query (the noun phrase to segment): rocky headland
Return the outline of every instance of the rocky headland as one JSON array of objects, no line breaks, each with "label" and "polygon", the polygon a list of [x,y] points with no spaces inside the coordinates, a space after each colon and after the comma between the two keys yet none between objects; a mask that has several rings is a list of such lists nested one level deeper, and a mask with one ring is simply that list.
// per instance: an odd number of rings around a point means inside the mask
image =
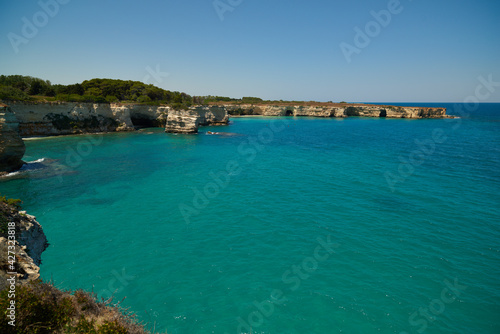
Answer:
[{"label": "rocky headland", "polygon": [[361,104],[327,103],[310,103],[296,104],[284,103],[282,104],[225,104],[224,106],[230,115],[250,115],[273,116],[318,117],[350,117],[354,116],[365,117],[406,118],[414,119],[427,118],[447,118],[446,112],[446,108],[408,107]]}]

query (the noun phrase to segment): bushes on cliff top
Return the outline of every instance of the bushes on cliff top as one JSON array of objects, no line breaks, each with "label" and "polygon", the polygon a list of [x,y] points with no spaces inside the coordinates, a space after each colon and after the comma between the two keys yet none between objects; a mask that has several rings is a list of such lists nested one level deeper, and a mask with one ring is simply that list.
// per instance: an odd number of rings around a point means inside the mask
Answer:
[{"label": "bushes on cliff top", "polygon": [[14,100],[21,101],[27,101],[31,99],[29,95],[23,91],[17,88],[10,86],[0,86],[0,98],[1,100],[10,101]]},{"label": "bushes on cliff top", "polygon": [[6,198],[6,196],[0,196],[0,236],[7,238],[8,234],[8,223],[10,220],[11,215],[12,217],[13,212],[16,212],[21,209],[21,205],[22,201],[19,199],[14,199]]},{"label": "bushes on cliff top", "polygon": [[8,76],[0,75],[0,99],[7,100],[30,100],[32,95],[39,95],[48,96],[48,100],[55,95],[55,100],[70,102],[89,102],[100,103],[124,101],[136,103],[153,104],[157,104],[161,103],[168,104],[178,103],[183,104],[192,104],[194,100],[192,96],[182,92],[165,90],[150,84],[146,84],[138,81],[107,79],[98,79],[86,80],[81,83],[66,85],[57,84],[53,85],[48,81],[33,77],[16,75]]},{"label": "bushes on cliff top", "polygon": [[[16,287],[16,326],[14,327],[8,324],[8,319],[5,315],[0,322],[0,333],[35,334],[64,333],[125,334],[143,334],[150,333],[145,330],[143,325],[138,324],[134,315],[123,313],[126,311],[116,306],[112,306],[105,301],[98,302],[95,295],[79,289],[73,293],[59,290],[51,284],[37,280]],[[0,294],[0,309],[6,310],[10,302],[8,295],[8,289],[4,289]]]},{"label": "bushes on cliff top", "polygon": [[2,202],[15,207],[15,208],[20,209],[22,201],[20,199],[16,199],[8,198],[5,196],[0,196],[0,202]]},{"label": "bushes on cliff top", "polygon": [[36,95],[55,96],[55,92],[54,89],[49,81],[29,76],[13,75],[8,76],[0,75],[0,91],[4,91],[0,95],[0,99],[9,100],[29,100],[29,95]]}]

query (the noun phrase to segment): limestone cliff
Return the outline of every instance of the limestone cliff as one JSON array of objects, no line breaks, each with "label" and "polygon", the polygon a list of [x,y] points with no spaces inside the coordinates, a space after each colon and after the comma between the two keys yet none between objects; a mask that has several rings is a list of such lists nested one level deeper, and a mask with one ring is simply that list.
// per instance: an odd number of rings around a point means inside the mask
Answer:
[{"label": "limestone cliff", "polygon": [[188,109],[189,110],[172,111],[168,114],[165,131],[169,133],[198,133],[198,126],[217,125],[224,125],[228,123],[228,116],[227,111],[224,107],[214,106],[196,106]]},{"label": "limestone cliff", "polygon": [[[17,281],[21,283],[39,278],[39,266],[41,263],[41,254],[48,246],[48,242],[40,224],[37,222],[35,217],[27,214],[23,211],[19,211],[15,206],[0,201],[0,291],[4,288],[6,283],[6,279],[11,277],[6,273],[15,271],[17,274]],[[8,246],[8,224],[13,222],[15,226],[15,270],[9,269]]]},{"label": "limestone cliff", "polygon": [[136,127],[147,126],[161,126],[165,124],[166,115],[169,109],[165,106],[132,105],[101,103],[52,102],[9,102],[9,106],[19,122],[19,134],[24,137],[50,135],[56,135],[118,131],[133,131]]},{"label": "limestone cliff", "polygon": [[23,164],[22,158],[25,152],[25,146],[18,132],[18,123],[16,118],[13,113],[11,113],[6,105],[0,104],[0,174],[14,171],[20,168]]},{"label": "limestone cliff", "polygon": [[[22,137],[87,133],[122,131],[130,131],[142,127],[161,127],[165,126],[170,115],[170,124],[172,129],[176,128],[181,132],[193,132],[190,127],[195,127],[212,124],[227,124],[227,112],[223,107],[211,106],[201,106],[191,107],[187,112],[174,110],[168,106],[157,106],[130,104],[88,103],[64,102],[9,102],[9,106],[19,123],[19,132]],[[189,119],[191,116],[195,118],[194,123]],[[187,128],[182,128],[184,122]]]},{"label": "limestone cliff", "polygon": [[168,115],[166,123],[165,132],[170,133],[187,133],[185,134],[193,133],[197,133],[198,131],[200,116],[196,114],[190,110],[177,110],[172,112]]},{"label": "limestone cliff", "polygon": [[274,116],[297,116],[320,117],[348,117],[352,116],[373,117],[402,118],[410,118],[414,119],[421,118],[446,118],[446,108],[401,107],[393,106],[368,105],[360,104],[332,104],[326,103],[318,105],[292,105],[288,104],[278,105],[262,105],[240,104],[229,104],[225,105],[230,115],[251,115]]}]

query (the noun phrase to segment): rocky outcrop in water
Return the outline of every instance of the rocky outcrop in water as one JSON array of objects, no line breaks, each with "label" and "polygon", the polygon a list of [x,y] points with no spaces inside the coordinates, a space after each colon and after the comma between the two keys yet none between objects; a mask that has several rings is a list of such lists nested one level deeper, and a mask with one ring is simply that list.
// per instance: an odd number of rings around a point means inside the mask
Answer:
[{"label": "rocky outcrop in water", "polygon": [[168,114],[165,130],[168,133],[197,133],[199,126],[216,125],[224,125],[228,124],[228,116],[227,111],[224,107],[214,106],[196,106],[187,110],[173,111]]},{"label": "rocky outcrop in water", "polygon": [[165,132],[170,133],[186,133],[184,134],[196,133],[198,132],[199,122],[200,117],[192,112],[188,110],[180,110],[169,113],[166,123]]},{"label": "rocky outcrop in water", "polygon": [[22,167],[23,163],[22,158],[25,152],[25,146],[18,132],[18,123],[16,118],[6,105],[0,104],[0,175],[6,173],[14,171]]},{"label": "rocky outcrop in water", "polygon": [[251,115],[274,116],[296,116],[319,117],[348,117],[352,116],[373,117],[402,118],[410,118],[414,119],[421,118],[446,118],[446,108],[399,107],[395,106],[364,105],[360,104],[339,104],[335,105],[331,104],[317,105],[262,105],[240,104],[229,104],[225,106],[230,115]]},{"label": "rocky outcrop in water", "polygon": [[[35,217],[27,214],[23,211],[19,211],[15,206],[0,201],[0,290],[2,290],[7,282],[6,279],[12,277],[11,272],[15,272],[17,275],[16,281],[21,283],[39,278],[39,266],[41,263],[41,254],[48,246],[48,242],[40,224],[37,222]],[[12,239],[8,239],[10,235],[15,235],[15,240],[14,244],[15,248],[15,258],[14,271],[11,265],[9,256],[8,250],[12,250],[7,247],[12,244]],[[9,223],[15,225],[15,234],[9,234]]]}]

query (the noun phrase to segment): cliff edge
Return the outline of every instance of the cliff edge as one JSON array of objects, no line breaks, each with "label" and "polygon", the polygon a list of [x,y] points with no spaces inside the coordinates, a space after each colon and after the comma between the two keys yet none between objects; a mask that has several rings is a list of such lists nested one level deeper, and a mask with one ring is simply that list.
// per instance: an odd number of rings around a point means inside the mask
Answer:
[{"label": "cliff edge", "polygon": [[0,197],[0,292],[5,287],[7,283],[6,279],[12,277],[11,272],[16,273],[16,282],[23,283],[38,279],[40,275],[39,272],[39,266],[41,263],[41,254],[48,246],[47,239],[40,224],[34,216],[29,215],[24,211],[19,211],[19,208],[14,204],[9,204],[4,197]]},{"label": "cliff edge", "polygon": [[380,105],[358,104],[330,103],[304,103],[301,105],[286,103],[281,104],[225,104],[224,106],[230,115],[258,115],[265,116],[326,117],[372,117],[417,119],[422,118],[447,118],[446,112],[446,108],[408,107]]},{"label": "cliff edge", "polygon": [[6,105],[0,103],[0,175],[14,171],[22,167],[23,163],[22,158],[25,152],[25,145],[18,132],[18,122],[16,118]]},{"label": "cliff edge", "polygon": [[197,126],[228,123],[228,116],[225,108],[217,106],[195,106],[185,110],[176,110],[166,105],[152,105],[105,103],[55,102],[31,102],[11,101],[7,109],[12,112],[19,125],[19,133],[22,137],[45,136],[122,131],[133,131],[139,128],[150,127],[165,127],[168,123],[167,132],[190,133],[197,132]]}]

